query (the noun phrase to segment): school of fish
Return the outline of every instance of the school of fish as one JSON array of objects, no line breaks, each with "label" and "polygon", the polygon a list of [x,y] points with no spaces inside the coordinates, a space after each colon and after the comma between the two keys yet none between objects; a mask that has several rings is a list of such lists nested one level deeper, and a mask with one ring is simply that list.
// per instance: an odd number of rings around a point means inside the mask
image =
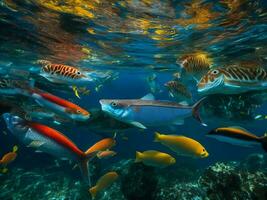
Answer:
[{"label": "school of fish", "polygon": [[[102,111],[115,120],[140,129],[148,129],[152,127],[165,127],[185,124],[184,120],[189,117],[195,118],[200,124],[207,126],[200,117],[200,109],[208,95],[219,94],[238,94],[258,90],[264,90],[267,86],[267,73],[265,69],[260,67],[251,68],[239,67],[213,67],[210,60],[202,53],[183,56],[179,62],[185,74],[181,76],[174,75],[175,79],[168,82],[164,85],[169,94],[176,101],[156,100],[154,95],[150,93],[139,99],[100,99],[99,103]],[[5,77],[0,80],[0,94],[4,97],[17,97],[25,98],[35,103],[38,108],[28,113],[23,106],[3,101],[0,106],[1,112],[9,132],[27,147],[32,148],[39,152],[45,152],[59,158],[72,160],[79,166],[82,176],[90,188],[89,191],[93,199],[120,177],[116,172],[109,172],[104,175],[92,186],[89,168],[91,159],[108,159],[120,153],[112,150],[116,143],[116,136],[102,139],[83,151],[66,136],[52,127],[32,120],[34,116],[40,119],[52,118],[56,120],[55,116],[76,122],[84,122],[90,120],[91,113],[77,104],[36,87],[33,79],[24,81]],[[148,166],[163,168],[176,164],[175,156],[184,156],[194,158],[207,158],[209,154],[205,147],[193,138],[186,137],[184,133],[166,134],[155,132],[155,141],[173,152],[173,155],[156,150],[136,151],[135,162],[140,162]],[[35,63],[40,65],[39,76],[43,77],[54,84],[61,84],[72,87],[77,97],[79,97],[75,88],[95,81],[90,72],[77,67],[60,64],[54,64],[45,60],[39,60]],[[261,145],[267,153],[267,136],[257,136],[240,127],[219,127],[208,132],[206,136],[224,142],[245,147]],[[182,77],[191,76],[196,83],[197,91],[202,98],[189,107],[188,102],[192,100],[192,95],[188,87],[184,83]],[[7,167],[16,160],[18,147],[14,146],[12,151],[4,155],[0,161],[1,173],[7,173]],[[152,79],[155,80],[155,74]],[[151,85],[152,89],[156,87]],[[151,91],[156,92],[156,89]]]}]

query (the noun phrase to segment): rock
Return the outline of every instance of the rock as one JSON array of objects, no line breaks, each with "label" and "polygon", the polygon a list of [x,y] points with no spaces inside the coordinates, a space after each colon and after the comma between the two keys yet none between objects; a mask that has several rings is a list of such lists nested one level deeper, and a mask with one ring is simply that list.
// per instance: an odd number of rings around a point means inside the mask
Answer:
[{"label": "rock", "polygon": [[121,188],[122,192],[126,198],[128,200],[153,200],[155,195],[158,180],[157,175],[154,168],[146,166],[141,163],[135,163],[130,166],[129,171],[127,174],[122,177]]}]

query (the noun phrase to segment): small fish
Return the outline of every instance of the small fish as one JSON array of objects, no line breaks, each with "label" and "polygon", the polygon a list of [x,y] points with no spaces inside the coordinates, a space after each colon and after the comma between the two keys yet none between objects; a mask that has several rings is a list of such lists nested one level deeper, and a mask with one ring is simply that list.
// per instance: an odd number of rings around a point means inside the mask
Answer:
[{"label": "small fish", "polygon": [[200,100],[192,106],[182,105],[174,102],[155,100],[152,94],[148,94],[141,99],[101,99],[100,102],[103,111],[118,120],[132,125],[140,128],[145,129],[149,126],[173,125],[174,124],[179,125],[183,124],[183,120],[188,117],[192,116],[204,125],[201,120],[198,112],[200,107],[204,100],[204,98]]},{"label": "small fish", "polygon": [[114,151],[108,150],[104,150],[106,151],[102,151],[98,153],[97,152],[97,157],[100,159],[112,157],[116,155],[117,153]]},{"label": "small fish", "polygon": [[97,152],[105,151],[113,147],[116,143],[115,139],[113,138],[107,138],[103,139],[96,143],[85,152],[88,154],[90,154],[95,152],[99,153]]},{"label": "small fish", "polygon": [[136,158],[135,162],[141,162],[148,166],[159,167],[159,168],[163,168],[176,163],[175,157],[174,159],[171,155],[165,153],[153,150],[147,150],[149,151],[139,152],[137,150],[136,154]]},{"label": "small fish", "polygon": [[3,95],[27,95],[27,91],[25,90],[28,89],[30,86],[30,82],[21,80],[9,79],[0,79],[0,94]]},{"label": "small fish", "polygon": [[48,61],[42,60],[38,60],[37,63],[42,65],[41,72],[40,70],[40,75],[42,76],[51,82],[56,83],[58,83],[70,85],[82,85],[87,84],[93,80],[88,76],[83,71],[76,67],[62,64],[54,64]]},{"label": "small fish", "polygon": [[68,138],[65,135],[54,129],[42,124],[27,121],[15,115],[8,113],[4,113],[3,117],[8,128],[11,133],[16,137],[24,144],[29,147],[33,147],[39,151],[47,153],[53,155],[62,159],[66,159],[72,160],[78,163],[81,169],[82,175],[89,185],[91,185],[90,181],[90,177],[88,169],[88,161],[97,155],[94,152],[88,151],[90,148],[85,152],[81,150]]},{"label": "small fish", "polygon": [[207,55],[203,53],[195,53],[197,54],[192,54],[183,56],[178,62],[178,64],[180,64],[183,70],[184,69],[186,73],[187,74],[192,75],[195,79],[199,80],[200,77],[205,74],[209,70],[211,66],[211,62]]},{"label": "small fish", "polygon": [[264,136],[260,137],[255,135],[251,133],[245,129],[241,127],[220,127],[222,128],[218,128],[211,131],[206,135],[209,137],[214,138],[220,141],[236,145],[247,147],[252,147],[253,145],[257,145],[261,144],[264,150],[267,152],[267,136]]},{"label": "small fish", "polygon": [[17,145],[16,147],[15,145],[13,148],[13,151],[8,153],[4,155],[0,161],[0,165],[6,166],[15,160],[17,156],[17,153],[16,153],[18,149]]},{"label": "small fish", "polygon": [[107,188],[118,179],[118,174],[115,172],[109,172],[107,173],[100,178],[99,179],[94,187],[90,188],[89,191],[92,197],[92,199],[95,199],[98,194]]},{"label": "small fish", "polygon": [[146,80],[149,86],[150,90],[152,93],[161,92],[160,87],[157,81],[158,81],[157,79],[157,75],[154,73],[150,75],[146,78]]},{"label": "small fish", "polygon": [[155,142],[158,142],[169,148],[175,152],[179,155],[187,156],[192,157],[201,158],[205,158],[209,156],[209,154],[206,150],[200,143],[195,140],[184,136],[172,135],[166,135],[155,132]]},{"label": "small fish", "polygon": [[185,85],[179,81],[170,81],[164,84],[166,85],[164,85],[169,91],[169,95],[174,98],[178,100],[182,100],[181,101],[186,99],[189,100],[187,99],[192,99],[192,95],[191,93]]},{"label": "small fish", "polygon": [[77,105],[71,102],[46,92],[36,89],[32,89],[30,92],[30,97],[32,97],[40,106],[45,107],[59,114],[67,117],[74,120],[81,121],[85,121],[89,119],[90,115],[90,113],[84,109]]},{"label": "small fish", "polygon": [[259,67],[255,68],[240,67],[236,67],[230,66],[232,67],[219,68],[210,70],[207,74],[202,77],[197,86],[199,93],[208,94],[220,93],[221,94],[235,94],[242,93],[255,90],[263,90],[267,88],[267,71],[264,69]]}]

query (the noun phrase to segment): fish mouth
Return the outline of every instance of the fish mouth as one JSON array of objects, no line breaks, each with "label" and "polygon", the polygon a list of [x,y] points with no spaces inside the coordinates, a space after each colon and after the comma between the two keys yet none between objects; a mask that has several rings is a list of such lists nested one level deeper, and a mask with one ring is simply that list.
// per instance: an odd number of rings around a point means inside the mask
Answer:
[{"label": "fish mouth", "polygon": [[200,156],[202,157],[200,158],[205,158],[209,156],[209,153],[207,152],[202,153]]},{"label": "fish mouth", "polygon": [[223,83],[223,77],[219,78],[213,82],[209,83],[203,83],[199,82],[197,86],[198,89],[196,90],[200,93],[209,93],[216,92],[217,89],[218,91],[219,85],[220,87]]}]

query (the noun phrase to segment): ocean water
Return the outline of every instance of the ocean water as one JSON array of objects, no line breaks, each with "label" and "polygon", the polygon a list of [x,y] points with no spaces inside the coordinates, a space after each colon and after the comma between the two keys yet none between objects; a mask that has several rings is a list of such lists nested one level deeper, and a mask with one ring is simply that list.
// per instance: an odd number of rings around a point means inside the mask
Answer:
[{"label": "ocean water", "polygon": [[[259,81],[257,73],[252,75],[259,85],[245,85],[246,80],[241,78],[230,95],[225,88],[222,88],[213,93],[204,94],[198,91],[197,84],[209,69],[198,78],[193,74],[201,72],[201,62],[208,61],[210,69],[237,66],[251,70],[259,67],[266,70],[267,50],[267,3],[263,0],[236,0],[232,1],[186,0],[181,1],[139,0],[62,0],[1,0],[0,5],[0,92],[3,105],[2,114],[6,112],[5,106],[10,104],[23,110],[23,118],[46,125],[64,134],[83,151],[104,138],[111,138],[115,135],[116,145],[112,148],[117,154],[111,158],[103,159],[94,158],[89,162],[92,186],[88,185],[83,179],[78,168],[74,169],[76,162],[61,159],[44,152],[36,154],[35,149],[24,144],[8,130],[6,122],[1,117],[0,158],[12,150],[13,146],[18,145],[17,158],[6,166],[0,164],[0,199],[7,200],[12,199],[92,199],[89,188],[96,184],[100,177],[110,171],[117,171],[119,178],[109,187],[105,188],[98,193],[95,199],[109,200],[180,199],[267,199],[267,158],[261,144],[251,147],[229,144],[205,136],[211,131],[219,127],[239,126],[260,137],[266,133],[266,87],[264,78]],[[190,106],[205,96],[206,98],[200,108],[200,117],[207,126],[204,126],[191,116],[187,117],[182,125],[167,124],[160,126],[154,125],[142,129],[114,118],[101,110],[100,99],[139,99],[150,93],[154,95],[155,99],[179,103],[186,100]],[[79,121],[58,114],[53,117],[40,117],[41,113],[55,114],[54,110],[39,104],[30,96],[18,94],[7,94],[1,89],[6,87],[28,91],[34,87],[76,104],[90,112],[89,120]],[[38,60],[46,60],[52,63],[73,66],[85,72],[97,72],[96,79],[81,84],[72,84],[67,80],[60,82],[44,77],[41,73],[43,66],[37,63]],[[154,131],[165,134],[186,136],[199,142],[209,152],[209,156],[205,158],[182,156],[163,145],[154,141]],[[155,150],[170,154],[176,159],[176,164],[164,168],[153,167],[140,163],[134,163],[136,151]],[[182,95],[182,89],[178,88],[179,99],[172,97],[168,89],[164,84],[172,80],[181,82],[192,95],[192,98],[186,98]],[[183,62],[185,57],[200,56],[204,61],[194,60],[195,69],[187,71]],[[27,84],[4,85],[1,80],[18,80]],[[165,118],[160,111],[146,117]],[[80,98],[76,96],[72,86],[78,86]],[[33,86],[28,82],[35,82]]]}]

